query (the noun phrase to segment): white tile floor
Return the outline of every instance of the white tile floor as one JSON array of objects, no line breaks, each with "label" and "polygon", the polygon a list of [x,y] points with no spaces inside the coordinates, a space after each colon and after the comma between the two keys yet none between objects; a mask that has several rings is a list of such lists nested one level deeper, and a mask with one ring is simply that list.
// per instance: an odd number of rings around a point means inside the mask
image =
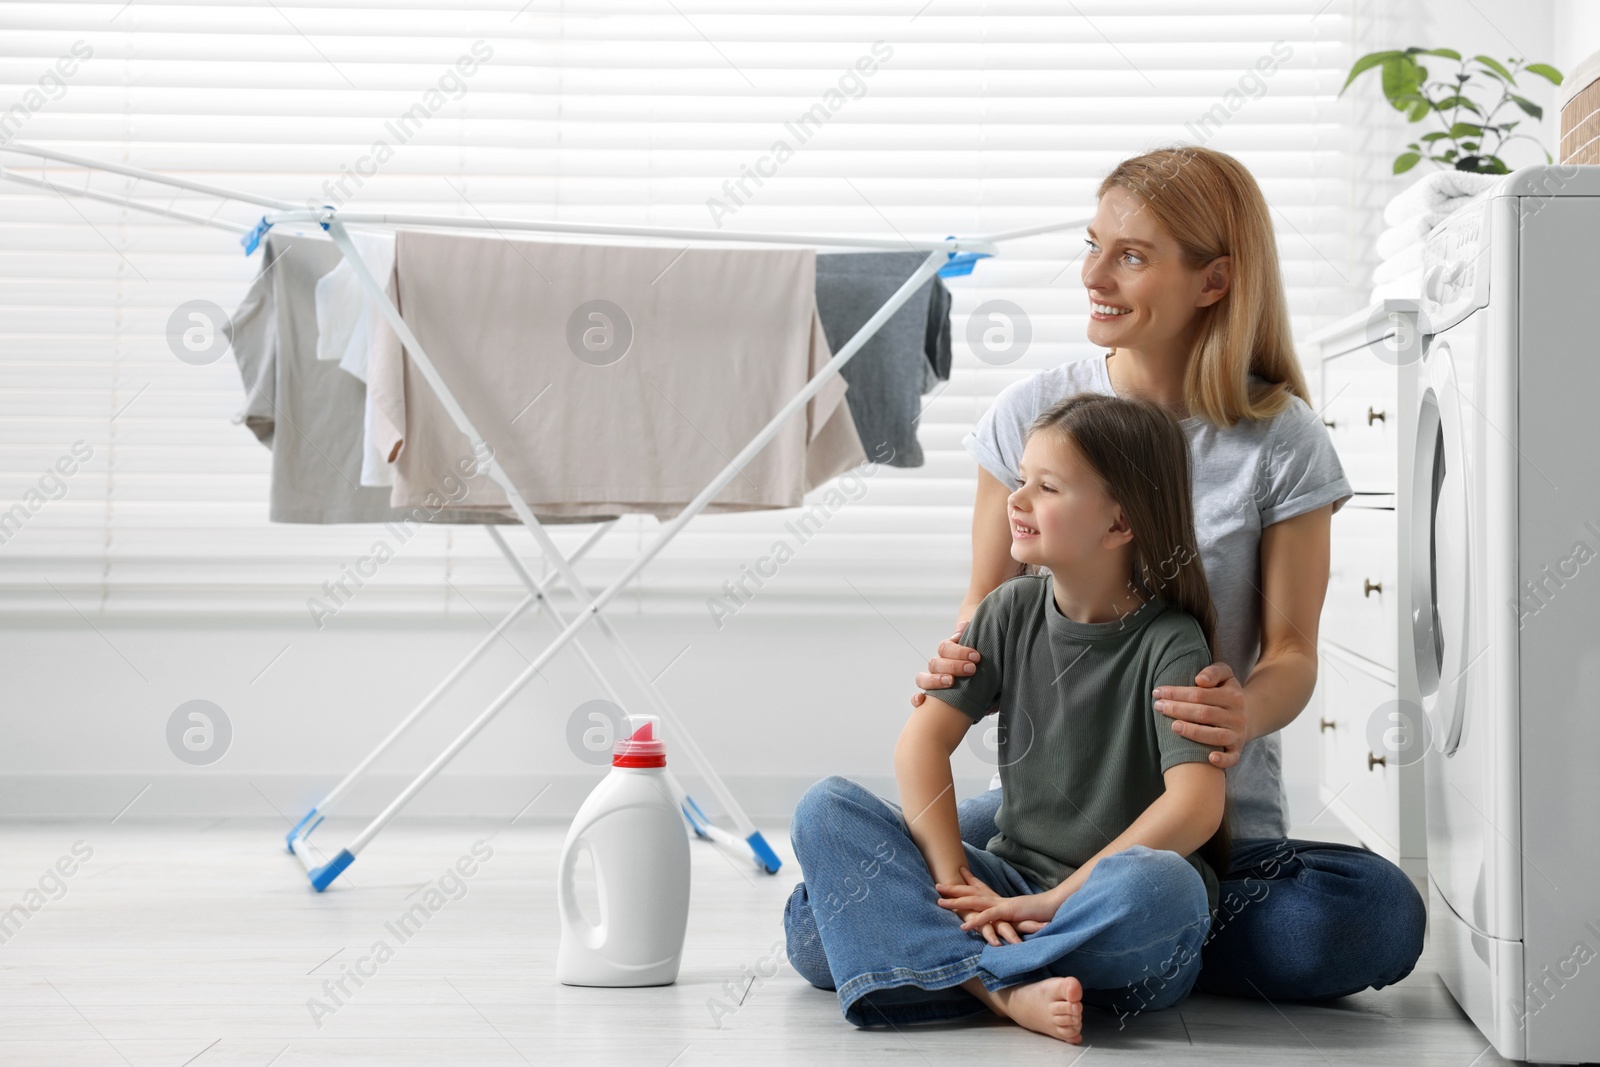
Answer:
[{"label": "white tile floor", "polygon": [[[799,875],[783,823],[761,827],[786,863],[776,877],[745,868],[702,841],[693,841],[694,889],[685,953],[676,985],[614,990],[563,986],[553,979],[557,941],[553,873],[566,824],[525,818],[514,824],[416,821],[394,825],[325,896],[312,894],[297,862],[283,851],[281,823],[249,820],[0,824],[0,910],[18,902],[79,840],[93,855],[58,887],[47,879],[41,906],[0,947],[0,1063],[7,1065],[276,1065],[337,1063],[564,1064],[682,1067],[698,1063],[847,1064],[1072,1063],[1085,1056],[1128,1063],[1396,1064],[1405,1067],[1481,1067],[1502,1063],[1444,990],[1426,955],[1404,983],[1323,1006],[1277,1005],[1195,995],[1175,1009],[1140,1016],[1119,1032],[1114,1015],[1088,1010],[1084,1045],[1069,1047],[996,1018],[902,1029],[859,1030],[844,1022],[833,994],[812,987],[783,962],[765,982],[749,978],[783,952],[782,906]],[[385,927],[422,896],[422,888],[488,835],[494,857],[403,944]],[[336,1006],[322,986],[362,958],[381,937],[395,953]],[[354,827],[329,820],[317,837],[330,846]],[[307,1001],[322,996],[332,1013],[314,1021]]]}]

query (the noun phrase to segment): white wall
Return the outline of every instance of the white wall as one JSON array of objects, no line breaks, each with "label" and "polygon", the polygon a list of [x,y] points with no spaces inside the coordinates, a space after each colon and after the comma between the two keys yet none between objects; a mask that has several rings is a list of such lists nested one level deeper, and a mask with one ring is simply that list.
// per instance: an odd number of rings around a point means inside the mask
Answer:
[{"label": "white wall", "polygon": [[[1450,47],[1466,56],[1486,54],[1503,62],[1509,56],[1519,56],[1530,62],[1549,62],[1566,74],[1581,56],[1571,56],[1567,32],[1573,12],[1558,13],[1558,7],[1577,8],[1578,4],[1557,4],[1551,0],[1440,0],[1420,6],[1420,40],[1403,42],[1426,47]],[[1539,123],[1525,117],[1517,130],[1538,137],[1554,158],[1559,147],[1559,120],[1555,105],[1559,89],[1535,74],[1518,81],[1523,96],[1544,108],[1543,119]],[[1545,162],[1543,153],[1527,141],[1515,141],[1501,155],[1512,169]],[[1437,71],[1430,66],[1430,72],[1441,76],[1455,64],[1439,59]],[[1433,120],[1426,120],[1417,129],[1432,128]],[[1503,119],[1513,113],[1509,106],[1498,118]],[[1559,21],[1564,33],[1555,32]],[[1600,47],[1596,42],[1587,51]]]},{"label": "white wall", "polygon": [[[154,783],[125,816],[175,814],[299,814],[351,767],[489,630],[488,625],[330,625],[320,633],[302,623],[133,626],[81,623],[0,631],[6,679],[6,744],[0,747],[0,810],[8,814],[113,815],[147,784]],[[613,619],[714,766],[754,817],[787,817],[801,790],[821,776],[836,772],[892,789],[892,748],[908,712],[913,673],[950,628],[950,618],[772,617],[749,611],[715,629],[706,617]],[[544,669],[415,805],[417,813],[515,813],[548,782],[557,783],[536,808],[544,814],[571,813],[604,771],[581,762],[568,747],[566,724],[580,704],[603,694],[576,656],[565,650]],[[539,652],[555,631],[542,619],[524,619],[384,762],[382,785],[356,793],[346,811],[374,812],[403,782],[396,774],[418,769]],[[167,748],[166,723],[180,703],[205,699],[224,709],[234,731],[228,753],[209,767],[188,767]],[[956,753],[963,795],[986,785],[990,774],[975,753]],[[622,672],[591,627],[585,645],[619,679]],[[668,732],[669,762],[688,782],[690,767]],[[720,810],[707,790],[690,790],[710,815]]]},{"label": "white wall", "polygon": [[[112,816],[149,785],[124,818],[206,814],[299,817],[483,637],[489,626],[331,626],[319,634],[300,624],[252,625],[217,623],[147,627],[82,624],[0,630],[6,686],[6,744],[0,747],[0,811],[8,815]],[[703,618],[613,620],[708,757],[753,818],[787,818],[804,787],[826,774],[846,774],[893,797],[892,748],[908,713],[913,674],[950,628],[952,614],[877,618],[779,617],[742,613],[717,631]],[[550,782],[535,810],[546,815],[572,814],[603,771],[580,761],[568,746],[566,726],[580,704],[602,694],[577,657],[564,652],[531,683],[413,806],[416,814],[513,814]],[[379,765],[369,786],[353,791],[345,812],[374,814],[541,650],[553,631],[539,619],[525,619]],[[179,705],[197,698],[217,704],[229,717],[234,735],[226,755],[209,767],[186,766],[167,747],[166,722]],[[1286,782],[1294,821],[1317,814],[1315,715],[1304,716],[1284,732]],[[963,747],[954,757],[959,796],[985,789],[991,772],[976,753]],[[709,815],[722,811],[706,788],[698,786],[669,736],[669,760]],[[590,634],[585,643],[599,662],[615,664],[601,640]]]}]

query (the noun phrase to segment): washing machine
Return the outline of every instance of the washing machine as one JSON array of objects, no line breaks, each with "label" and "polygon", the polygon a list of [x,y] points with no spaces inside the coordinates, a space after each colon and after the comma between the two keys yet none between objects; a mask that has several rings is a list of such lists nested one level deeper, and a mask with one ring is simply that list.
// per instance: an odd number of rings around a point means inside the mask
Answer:
[{"label": "washing machine", "polygon": [[1506,176],[1431,233],[1425,248],[1421,355],[1409,366],[1402,434],[1401,609],[1412,638],[1402,660],[1426,730],[1425,778],[1430,936],[1444,985],[1503,1057],[1561,1064],[1600,1060],[1600,552],[1600,166],[1533,166]]}]

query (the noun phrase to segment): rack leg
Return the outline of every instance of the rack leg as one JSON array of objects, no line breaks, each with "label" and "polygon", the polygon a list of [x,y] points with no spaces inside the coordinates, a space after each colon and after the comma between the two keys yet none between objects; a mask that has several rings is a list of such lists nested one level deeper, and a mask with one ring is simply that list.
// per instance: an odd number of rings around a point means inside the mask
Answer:
[{"label": "rack leg", "polygon": [[[369,770],[375,761],[415,724],[493,645],[511,625],[536,603],[543,602],[547,610],[551,608],[545,590],[553,579],[542,586],[530,576],[529,593],[491,631],[400,723],[290,830],[286,837],[287,850],[295,854],[297,840],[308,838],[343,793]],[[616,519],[600,524],[574,551],[572,560],[579,559],[616,525]],[[487,529],[502,548],[509,551],[493,525],[487,525]]]},{"label": "rack leg", "polygon": [[289,851],[294,852],[296,839],[308,837],[325,814],[345,791],[369,769],[372,764],[415,724],[462,675],[479,660],[502,634],[534,604],[536,597],[528,594],[490,633],[396,725],[386,737],[289,831],[286,841]]},{"label": "rack leg", "polygon": [[[781,865],[780,859],[734,801],[702,752],[694,742],[687,729],[648,676],[628,645],[611,629],[607,620],[602,617],[597,622],[636,685],[671,731],[672,744],[682,750],[695,770],[704,777],[734,814],[736,824],[744,835],[743,842],[754,855],[759,865],[769,873],[776,873]],[[710,839],[739,843],[738,839],[710,823],[691,798],[684,794],[684,814],[698,835]],[[534,588],[535,580],[497,530],[491,527],[488,532],[525,586]],[[615,704],[624,704],[579,639],[574,638],[571,644]],[[567,625],[560,612],[552,602],[546,607],[559,625]],[[559,549],[551,542],[545,555],[559,557]],[[691,810],[700,817],[697,823]]]}]

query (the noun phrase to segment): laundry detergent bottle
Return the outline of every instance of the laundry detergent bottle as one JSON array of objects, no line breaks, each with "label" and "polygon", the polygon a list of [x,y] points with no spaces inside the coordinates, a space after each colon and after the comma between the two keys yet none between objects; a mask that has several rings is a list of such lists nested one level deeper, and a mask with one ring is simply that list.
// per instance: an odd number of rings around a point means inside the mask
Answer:
[{"label": "laundry detergent bottle", "polygon": [[[580,807],[564,841],[557,877],[558,908],[561,926],[556,968],[560,983],[584,986],[647,986],[672,984],[677,978],[685,936],[690,896],[690,853],[685,821],[666,777],[665,749],[656,715],[628,716],[630,735],[615,742],[611,770]],[[598,898],[598,916],[586,916],[578,903],[575,885],[575,865],[585,849],[592,861]]]}]

